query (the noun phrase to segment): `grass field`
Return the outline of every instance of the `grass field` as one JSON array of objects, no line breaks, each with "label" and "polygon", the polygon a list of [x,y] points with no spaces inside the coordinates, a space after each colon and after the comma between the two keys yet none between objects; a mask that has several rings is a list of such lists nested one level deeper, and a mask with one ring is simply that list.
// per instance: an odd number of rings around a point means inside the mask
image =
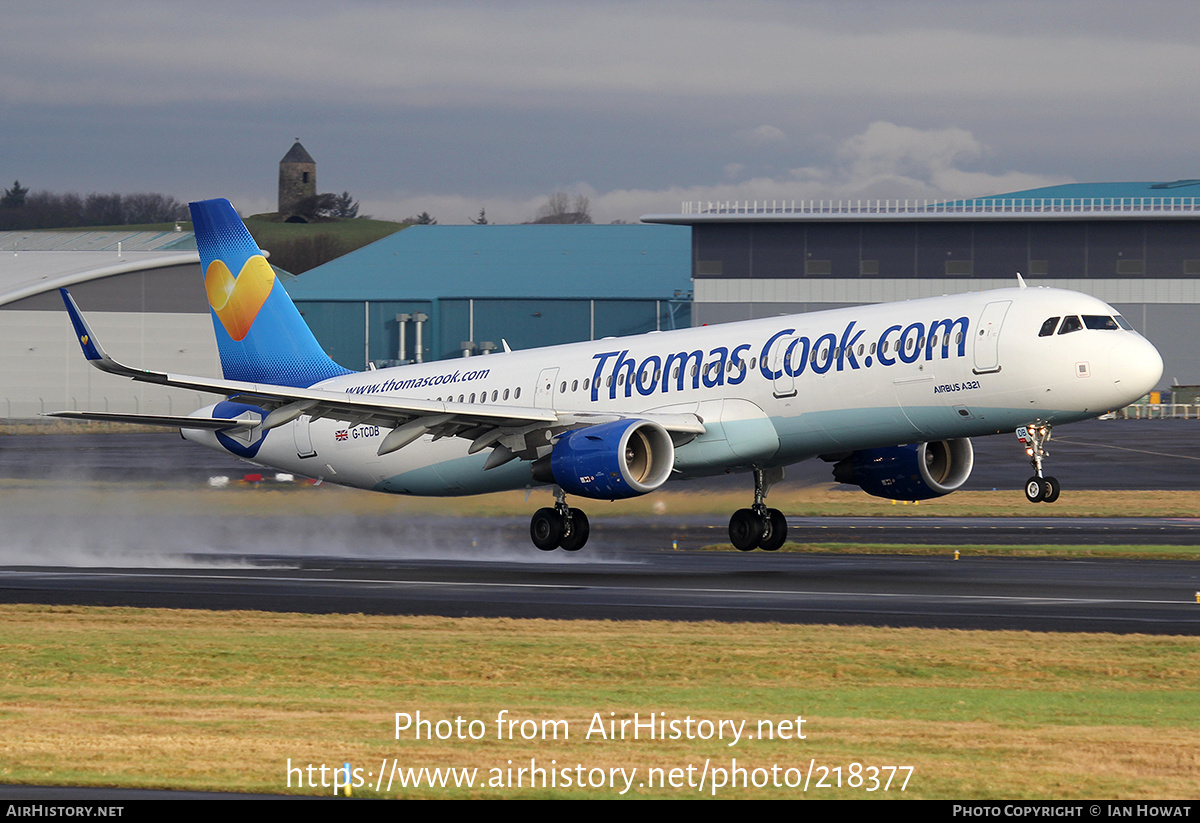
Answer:
[{"label": "grass field", "polygon": [[[626,796],[1016,799],[1187,799],[1200,795],[1200,638],[702,623],[502,620],[14,606],[0,608],[0,782],[330,794],[319,769],[350,762],[363,782],[355,797],[618,797],[632,775]],[[68,498],[72,514],[115,511],[149,524],[157,514],[402,517],[406,514],[527,517],[531,506],[522,492],[434,501],[377,495],[330,487],[201,489],[150,484],[5,479],[0,486],[7,511],[53,514]],[[1193,516],[1200,492],[1074,492],[1054,506],[1029,507],[1018,492],[964,492],[918,506],[902,506],[826,486],[777,490],[771,500],[789,514],[965,515],[969,514]],[[725,516],[744,494],[671,492],[590,509],[591,516]],[[586,733],[595,721],[631,721],[635,714],[668,722],[705,721],[742,730],[742,739],[606,739]],[[475,769],[472,787],[449,785],[400,788],[398,775],[421,769]],[[395,713],[419,713],[451,737],[417,741],[407,729],[397,738]],[[975,547],[973,553],[1120,553],[1122,547]],[[952,551],[952,547],[818,545],[793,550]],[[517,721],[515,739],[496,739],[499,713]],[[1158,547],[1150,554],[1196,557],[1194,547]],[[398,768],[390,791],[373,789],[378,774]],[[760,723],[789,734],[789,739],[759,739]],[[531,765],[558,787],[529,786]],[[456,717],[483,739],[456,739]]]},{"label": "grass field", "polygon": [[[712,786],[738,765],[748,781],[794,780],[814,770],[806,796],[948,798],[1194,798],[1200,790],[1200,638],[906,630],[760,624],[491,620],[0,606],[1,781],[190,788],[264,792],[287,791],[287,766],[350,763],[373,782],[382,767],[476,768],[476,788],[394,788],[379,794],[408,797],[617,797],[621,788],[536,788],[508,786],[530,764],[598,779],[613,769],[637,770],[628,796],[795,797],[800,788]],[[605,739],[586,733],[595,721],[631,719],[634,713],[680,722],[681,740]],[[415,740],[410,729],[397,736],[395,714],[434,721],[477,720],[483,739],[443,739]],[[741,741],[686,739],[688,716],[699,734],[702,720],[745,724]],[[759,721],[781,724],[789,739],[758,739]],[[679,787],[643,786],[655,767],[666,781],[677,768]],[[509,738],[497,739],[497,714],[519,721]],[[555,741],[542,721],[566,721]],[[291,792],[329,794],[331,788],[297,788],[295,771]],[[355,796],[379,796],[364,785]],[[696,785],[708,761],[704,790]]]}]

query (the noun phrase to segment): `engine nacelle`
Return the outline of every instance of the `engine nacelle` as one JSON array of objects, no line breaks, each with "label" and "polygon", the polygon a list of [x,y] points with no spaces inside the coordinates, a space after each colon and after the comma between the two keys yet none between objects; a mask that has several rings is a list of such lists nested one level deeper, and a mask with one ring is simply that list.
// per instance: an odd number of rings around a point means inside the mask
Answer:
[{"label": "engine nacelle", "polygon": [[556,483],[567,493],[595,499],[623,499],[648,493],[658,488],[667,480],[674,465],[674,447],[671,437],[660,424],[648,420],[620,420],[567,432],[558,438],[551,453],[534,464],[533,475],[536,480]]},{"label": "engine nacelle", "polygon": [[834,465],[833,476],[838,482],[857,485],[871,495],[896,500],[923,500],[946,495],[960,488],[968,478],[973,467],[973,450],[969,438],[913,444],[856,451]]}]

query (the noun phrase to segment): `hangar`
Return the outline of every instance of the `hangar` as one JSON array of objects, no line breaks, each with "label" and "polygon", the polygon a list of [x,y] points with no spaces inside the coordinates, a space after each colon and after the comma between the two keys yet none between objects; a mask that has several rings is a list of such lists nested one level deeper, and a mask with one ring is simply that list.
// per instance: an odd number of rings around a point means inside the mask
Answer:
[{"label": "hangar", "polygon": [[178,373],[219,374],[219,363],[193,234],[183,231],[0,231],[0,365],[0,419],[32,419],[49,410],[80,409],[118,412],[180,414],[213,402],[208,395],[135,383],[96,371],[83,360],[57,290],[68,286],[106,346],[130,363],[154,365]]},{"label": "hangar", "polygon": [[[690,232],[686,227],[565,225],[473,226],[414,226],[295,278],[283,273],[279,276],[322,344],[339,363],[355,369],[400,362],[483,354],[504,344],[525,348],[690,325]],[[124,362],[184,374],[219,375],[221,371],[194,238],[190,232],[30,231],[0,233],[0,343],[6,356],[0,360],[0,419],[33,419],[45,411],[74,410],[174,414],[187,413],[219,398],[136,383],[91,369],[82,358],[56,289],[68,286],[108,350]]]},{"label": "hangar", "polygon": [[690,326],[690,231],[684,227],[637,225],[500,225],[426,226],[416,225],[307,272],[287,285],[289,292],[322,345],[337,362],[351,368],[484,354],[507,345],[521,349]]},{"label": "hangar", "polygon": [[711,323],[1010,286],[1019,271],[1030,285],[1080,290],[1111,303],[1158,347],[1165,362],[1164,383],[1200,384],[1200,362],[1194,357],[1200,306],[1200,179],[1160,183],[1073,184],[949,202],[855,200],[685,203],[679,214],[646,215],[643,222],[682,225],[692,227],[693,323]]}]

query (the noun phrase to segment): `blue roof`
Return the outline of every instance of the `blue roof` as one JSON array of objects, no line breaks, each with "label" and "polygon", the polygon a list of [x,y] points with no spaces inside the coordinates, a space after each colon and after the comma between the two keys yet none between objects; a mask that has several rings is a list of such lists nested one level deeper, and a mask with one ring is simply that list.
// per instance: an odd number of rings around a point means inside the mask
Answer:
[{"label": "blue roof", "polygon": [[314,269],[286,284],[292,299],[333,301],[420,300],[460,297],[664,298],[691,287],[691,227],[650,225],[526,225],[468,226],[413,226]]},{"label": "blue roof", "polygon": [[1039,199],[1068,200],[1091,199],[1107,201],[1134,198],[1200,198],[1200,179],[1183,179],[1171,182],[1118,182],[1076,183],[1051,186],[956,201],[963,203],[991,203],[1003,200],[1030,200]]}]

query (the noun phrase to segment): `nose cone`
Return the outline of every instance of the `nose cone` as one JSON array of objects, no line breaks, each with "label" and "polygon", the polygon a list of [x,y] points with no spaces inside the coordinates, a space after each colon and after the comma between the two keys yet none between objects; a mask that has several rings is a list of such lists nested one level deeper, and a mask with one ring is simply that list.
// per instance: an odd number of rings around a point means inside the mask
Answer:
[{"label": "nose cone", "polygon": [[1120,342],[1114,346],[1110,353],[1106,371],[1110,375],[1121,406],[1135,401],[1149,392],[1158,384],[1163,372],[1163,361],[1158,351],[1147,339],[1135,334],[1125,334]]}]

